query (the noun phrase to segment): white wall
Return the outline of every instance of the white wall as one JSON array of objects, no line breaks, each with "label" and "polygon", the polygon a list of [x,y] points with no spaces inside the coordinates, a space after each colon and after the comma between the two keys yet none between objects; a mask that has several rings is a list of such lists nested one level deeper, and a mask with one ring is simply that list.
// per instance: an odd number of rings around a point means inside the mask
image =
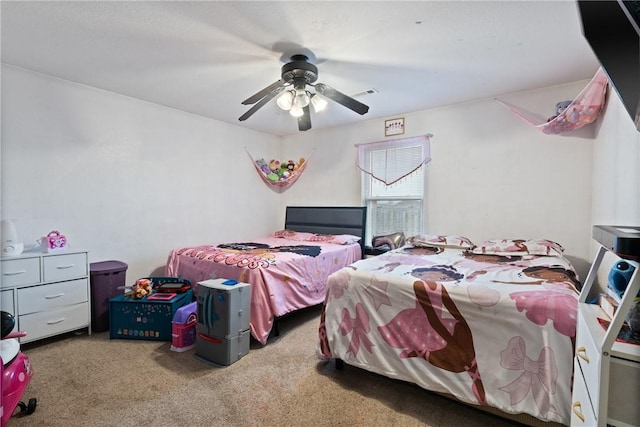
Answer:
[{"label": "white wall", "polygon": [[[111,93],[11,67],[2,66],[2,99],[1,218],[15,218],[24,242],[31,243],[54,228],[68,235],[71,246],[90,250],[91,262],[116,259],[129,263],[128,279],[142,277],[161,270],[171,249],[179,246],[253,237],[283,226],[286,205],[360,205],[360,176],[355,168],[355,144],[383,140],[383,119],[326,130],[314,129],[282,139]],[[490,99],[405,114],[406,136],[432,133],[433,160],[427,169],[425,233],[462,233],[477,242],[490,238],[546,237],[561,242],[583,278],[592,255],[591,225],[597,223],[638,224],[640,220],[639,136],[618,99],[610,97],[606,112],[593,126],[562,136],[548,136],[526,124],[505,107]],[[245,151],[245,146],[254,158],[297,159],[311,155],[306,172],[294,185],[279,195],[260,181]],[[556,102],[574,97],[588,82],[579,82],[500,97],[544,116],[552,114]]]},{"label": "white wall", "polygon": [[640,134],[621,102],[615,91],[609,91],[607,107],[597,134],[594,147],[592,184],[593,192],[593,206],[592,215],[594,224],[623,225],[640,225]]},{"label": "white wall", "polygon": [[264,185],[254,169],[244,147],[256,158],[280,155],[280,142],[278,138],[116,94],[3,65],[2,70],[2,99],[1,218],[17,220],[18,231],[24,243],[31,244],[51,230],[58,230],[67,236],[71,247],[90,250],[90,262],[116,259],[128,263],[127,281],[162,271],[170,250],[182,246],[253,237],[283,226],[280,221],[284,211],[279,202],[279,196]]},{"label": "white wall", "polygon": [[[524,122],[505,107],[490,98],[467,103],[405,114],[406,132],[402,137],[431,133],[432,162],[428,166],[426,177],[426,208],[425,233],[463,234],[477,243],[489,238],[549,238],[561,243],[582,277],[586,276],[590,242],[593,127],[560,136],[546,135]],[[354,144],[385,139],[382,119],[340,128],[307,132],[283,138],[283,155],[316,149],[307,169],[297,184],[283,194],[283,204],[321,205],[326,204],[360,204],[360,176],[354,166],[356,154]],[[547,117],[554,112],[556,102],[573,98],[586,86],[589,80],[522,93],[506,95],[500,98]],[[341,108],[331,104],[329,108]]]},{"label": "white wall", "polygon": [[[617,94],[614,90],[609,90],[606,110],[601,117],[601,121],[594,144],[592,187],[592,225],[640,225],[640,134],[624,107]],[[617,257],[607,253],[599,270],[597,278],[602,288],[607,282],[607,275],[613,264],[617,262]],[[592,239],[591,244],[591,258],[595,255],[599,245]]]}]

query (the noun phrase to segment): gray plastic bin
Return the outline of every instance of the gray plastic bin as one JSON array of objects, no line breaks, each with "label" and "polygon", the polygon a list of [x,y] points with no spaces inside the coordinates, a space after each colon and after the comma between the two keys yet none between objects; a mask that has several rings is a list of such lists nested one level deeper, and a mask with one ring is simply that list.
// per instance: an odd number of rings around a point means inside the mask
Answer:
[{"label": "gray plastic bin", "polygon": [[110,260],[90,264],[91,307],[91,327],[93,332],[103,332],[109,330],[109,300],[115,296],[123,294],[126,283],[126,272],[128,265],[121,261]]}]

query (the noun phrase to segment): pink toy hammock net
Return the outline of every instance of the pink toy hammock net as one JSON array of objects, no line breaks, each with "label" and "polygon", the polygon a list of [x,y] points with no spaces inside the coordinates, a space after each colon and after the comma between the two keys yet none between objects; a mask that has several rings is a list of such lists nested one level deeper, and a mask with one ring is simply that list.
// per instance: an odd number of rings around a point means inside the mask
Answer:
[{"label": "pink toy hammock net", "polygon": [[510,109],[523,120],[546,134],[559,134],[581,128],[583,126],[592,122],[597,118],[605,103],[608,83],[608,79],[601,67],[589,83],[571,103],[565,110],[553,118],[540,124],[544,120],[534,114],[505,101],[495,99],[500,103],[504,105]]},{"label": "pink toy hammock net", "polygon": [[302,162],[299,162],[296,169],[288,174],[286,178],[281,176],[276,179],[273,173],[268,172],[261,167],[261,163],[264,163],[264,159],[254,160],[247,150],[246,150],[258,174],[264,182],[275,189],[276,191],[281,192],[292,185],[298,180],[302,173],[306,168],[310,155]]}]

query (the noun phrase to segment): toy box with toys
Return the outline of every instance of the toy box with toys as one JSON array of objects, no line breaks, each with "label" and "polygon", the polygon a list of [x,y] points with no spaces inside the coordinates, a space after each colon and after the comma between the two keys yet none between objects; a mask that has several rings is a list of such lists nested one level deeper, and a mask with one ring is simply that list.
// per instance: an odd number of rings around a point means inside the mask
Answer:
[{"label": "toy box with toys", "polygon": [[[109,330],[111,339],[126,339],[172,341],[172,322],[177,311],[182,307],[192,302],[193,298],[190,282],[186,279],[162,277],[139,278],[128,292],[109,299]],[[172,292],[168,292],[160,287],[167,284],[171,286]]]}]

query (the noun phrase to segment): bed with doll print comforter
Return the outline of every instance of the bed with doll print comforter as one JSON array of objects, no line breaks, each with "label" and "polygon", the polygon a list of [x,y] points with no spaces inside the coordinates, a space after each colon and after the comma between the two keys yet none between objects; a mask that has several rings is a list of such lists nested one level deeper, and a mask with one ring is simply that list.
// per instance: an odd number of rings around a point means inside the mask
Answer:
[{"label": "bed with doll print comforter", "polygon": [[321,317],[317,352],[320,357],[341,359],[346,363],[392,378],[412,382],[428,390],[449,394],[466,403],[490,406],[511,414],[528,414],[538,419],[569,424],[570,418],[573,360],[579,283],[574,269],[562,255],[560,246],[544,249],[545,241],[531,245],[543,251],[522,250],[523,241],[502,241],[500,247],[450,247],[445,244],[435,247],[406,246],[373,258],[363,259],[329,276],[327,295]]},{"label": "bed with doll print comforter", "polygon": [[196,289],[198,282],[205,281],[213,277],[237,280],[251,285],[251,299],[250,328],[252,336],[261,343],[265,344],[274,325],[275,318],[299,309],[321,304],[325,299],[327,278],[333,272],[361,258],[361,249],[357,237],[345,235],[341,236],[320,235],[282,230],[265,237],[243,242],[236,242],[180,248],[171,251],[166,266],[166,276],[184,278],[190,280]]}]

